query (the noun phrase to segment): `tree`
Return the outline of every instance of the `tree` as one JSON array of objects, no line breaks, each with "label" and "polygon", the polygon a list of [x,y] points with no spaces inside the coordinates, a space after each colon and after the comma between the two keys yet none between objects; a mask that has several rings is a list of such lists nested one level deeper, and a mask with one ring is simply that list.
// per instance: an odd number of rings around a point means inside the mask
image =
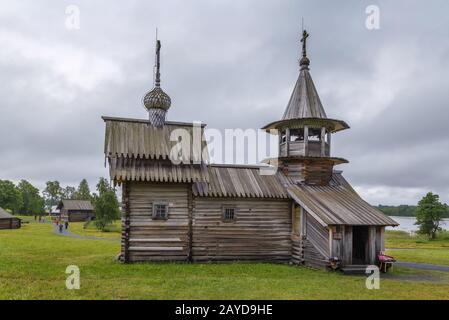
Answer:
[{"label": "tree", "polygon": [[62,189],[59,182],[57,181],[49,181],[47,182],[46,183],[46,187],[43,192],[45,203],[50,212],[51,208],[51,207],[56,205],[61,201],[62,197]]},{"label": "tree", "polygon": [[76,191],[75,187],[70,186],[66,186],[66,187],[62,189],[62,198],[65,199],[71,200],[75,199],[76,195]]},{"label": "tree", "polygon": [[94,222],[96,227],[101,230],[104,231],[107,225],[108,225],[120,217],[119,203],[116,196],[115,189],[110,186],[107,179],[101,177],[96,187],[98,194],[94,194],[93,200],[94,204],[95,221]]},{"label": "tree", "polygon": [[20,191],[22,199],[22,204],[20,208],[19,207],[19,212],[25,215],[42,215],[44,212],[44,199],[40,196],[39,189],[38,189],[25,180],[21,180],[18,186],[18,190]]},{"label": "tree", "polygon": [[17,187],[14,184],[14,183],[8,180],[0,180],[0,207],[11,210],[14,214],[18,212],[22,204],[22,199],[21,194]]},{"label": "tree", "polygon": [[414,224],[419,225],[419,233],[428,235],[432,239],[436,239],[437,232],[441,230],[440,224],[443,218],[447,213],[448,207],[444,204],[439,201],[439,196],[430,192],[419,201],[418,206],[416,210],[417,222]]},{"label": "tree", "polygon": [[78,200],[91,200],[92,198],[92,197],[88,183],[86,179],[83,179],[80,183],[75,195],[75,198]]}]

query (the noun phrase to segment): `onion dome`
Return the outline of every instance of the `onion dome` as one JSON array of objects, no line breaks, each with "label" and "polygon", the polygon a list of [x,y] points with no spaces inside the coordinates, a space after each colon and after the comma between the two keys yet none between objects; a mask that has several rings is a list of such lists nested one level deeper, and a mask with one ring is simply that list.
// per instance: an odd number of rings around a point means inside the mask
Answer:
[{"label": "onion dome", "polygon": [[150,124],[156,127],[162,127],[165,123],[166,113],[171,105],[171,99],[162,89],[160,85],[161,80],[160,73],[160,56],[161,42],[157,39],[156,46],[156,66],[155,85],[153,89],[146,94],[143,100],[143,104],[149,113],[149,120]]},{"label": "onion dome", "polygon": [[160,86],[154,86],[156,87],[146,94],[143,101],[144,105],[147,110],[154,109],[162,109],[166,111],[170,108],[171,104],[171,98],[164,92]]}]

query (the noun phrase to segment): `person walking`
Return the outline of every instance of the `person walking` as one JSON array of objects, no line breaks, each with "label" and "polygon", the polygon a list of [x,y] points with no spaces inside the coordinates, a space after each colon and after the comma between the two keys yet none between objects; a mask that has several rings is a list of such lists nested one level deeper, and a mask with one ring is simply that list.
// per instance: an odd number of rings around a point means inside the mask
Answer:
[{"label": "person walking", "polygon": [[65,226],[65,230],[67,230],[69,225],[69,222],[67,221],[65,221],[64,226]]},{"label": "person walking", "polygon": [[62,223],[60,223],[59,226],[59,233],[63,233],[63,227],[64,227]]}]

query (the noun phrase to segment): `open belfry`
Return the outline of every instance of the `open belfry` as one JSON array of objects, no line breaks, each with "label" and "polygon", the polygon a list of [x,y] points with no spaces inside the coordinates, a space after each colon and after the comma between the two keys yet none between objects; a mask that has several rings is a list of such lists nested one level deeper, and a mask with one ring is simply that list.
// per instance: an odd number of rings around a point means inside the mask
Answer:
[{"label": "open belfry", "polygon": [[[282,119],[266,125],[263,129],[272,134],[279,134],[278,168],[274,175],[259,174],[261,166],[209,164],[206,143],[202,138],[199,145],[190,142],[204,135],[205,125],[167,121],[167,113],[172,104],[170,97],[161,89],[161,41],[156,43],[156,67],[154,88],[144,97],[143,103],[150,115],[144,120],[103,117],[106,125],[105,154],[108,161],[111,181],[122,187],[123,204],[121,260],[126,263],[148,261],[261,261],[290,263],[328,269],[359,267],[377,263],[377,255],[384,251],[384,232],[386,226],[397,226],[396,222],[364,201],[333,166],[348,162],[343,158],[331,157],[331,134],[350,128],[344,121],[328,118],[309,72],[310,61],[307,55],[307,42],[309,35],[304,30],[302,40],[302,54],[298,79]],[[188,134],[172,142],[172,133],[179,128]],[[184,153],[174,162],[173,153],[180,145]]]}]

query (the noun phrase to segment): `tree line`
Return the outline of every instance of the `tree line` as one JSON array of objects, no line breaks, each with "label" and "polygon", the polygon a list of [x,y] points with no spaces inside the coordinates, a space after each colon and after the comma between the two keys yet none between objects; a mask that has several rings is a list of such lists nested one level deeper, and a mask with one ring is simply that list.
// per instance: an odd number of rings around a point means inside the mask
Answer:
[{"label": "tree line", "polygon": [[14,214],[26,215],[30,216],[37,215],[43,215],[47,212],[50,212],[52,206],[58,205],[59,202],[64,199],[89,200],[93,200],[93,195],[91,194],[87,180],[83,179],[77,188],[71,186],[61,187],[60,181],[48,181],[45,188],[41,193],[39,189],[26,180],[21,180],[17,185],[8,180],[0,180],[0,207],[10,211]]},{"label": "tree line", "polygon": [[416,224],[418,227],[418,233],[426,235],[432,240],[437,238],[439,233],[443,231],[442,224],[444,219],[449,217],[449,206],[446,204],[440,201],[439,195],[429,192],[418,202],[417,206],[402,205],[398,206],[386,206],[380,205],[376,207],[388,216],[401,216],[416,217]]},{"label": "tree line", "polygon": [[[385,214],[389,216],[408,217],[416,217],[417,215],[417,209],[418,207],[414,205],[403,205],[393,206],[379,205],[375,207]],[[447,212],[443,214],[443,218],[449,218],[449,208],[447,204],[442,204],[448,208]]]},{"label": "tree line", "polygon": [[83,179],[77,188],[70,186],[62,187],[59,181],[47,181],[45,188],[41,193],[39,189],[26,180],[21,180],[17,185],[8,180],[0,180],[0,207],[11,212],[16,215],[35,216],[42,216],[51,212],[52,207],[58,205],[61,200],[87,200],[92,202],[96,218],[94,224],[98,229],[103,230],[115,220],[119,219],[120,215],[119,204],[116,194],[115,188],[110,185],[107,179],[101,177],[96,186],[96,193],[91,193],[87,180]]}]

